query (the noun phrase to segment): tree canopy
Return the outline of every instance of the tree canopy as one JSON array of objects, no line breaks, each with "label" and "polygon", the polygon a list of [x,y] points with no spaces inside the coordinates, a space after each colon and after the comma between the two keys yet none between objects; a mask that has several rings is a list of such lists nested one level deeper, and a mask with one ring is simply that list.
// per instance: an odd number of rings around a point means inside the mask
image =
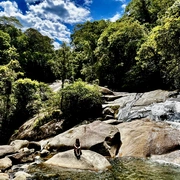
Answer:
[{"label": "tree canopy", "polygon": [[[115,22],[111,22],[107,20],[91,21],[76,25],[71,35],[71,43],[69,44],[62,42],[57,50],[54,48],[52,39],[43,35],[37,30],[30,28],[25,31],[20,30],[21,25],[15,17],[0,17],[0,139],[10,136],[15,127],[20,125],[36,113],[48,106],[50,107],[48,111],[55,109],[64,107],[63,103],[72,108],[68,103],[74,98],[73,93],[76,93],[77,97],[82,94],[80,91],[84,92],[83,97],[86,98],[92,92],[85,88],[87,84],[80,81],[77,88],[77,83],[64,89],[64,83],[67,78],[73,83],[79,78],[89,83],[95,83],[103,86],[107,86],[111,89],[118,91],[141,92],[157,89],[161,89],[172,90],[180,88],[180,0],[132,0],[127,6],[123,15]],[[55,82],[56,78],[62,80],[63,92],[60,97],[55,96],[49,89],[47,83]],[[94,101],[92,95],[87,103]],[[70,113],[63,108],[64,113],[67,115]],[[83,106],[80,100],[80,107]],[[83,98],[82,102],[87,101]],[[56,110],[60,113],[60,109]],[[96,96],[96,92],[93,96]]]}]

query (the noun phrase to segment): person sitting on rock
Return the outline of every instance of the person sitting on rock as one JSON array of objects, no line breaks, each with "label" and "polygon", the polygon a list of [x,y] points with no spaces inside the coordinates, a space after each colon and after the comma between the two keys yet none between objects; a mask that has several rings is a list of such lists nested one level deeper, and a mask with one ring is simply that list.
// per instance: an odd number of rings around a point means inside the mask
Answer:
[{"label": "person sitting on rock", "polygon": [[79,139],[76,139],[74,146],[74,153],[77,159],[79,160],[81,155],[82,155],[81,149],[81,145]]}]

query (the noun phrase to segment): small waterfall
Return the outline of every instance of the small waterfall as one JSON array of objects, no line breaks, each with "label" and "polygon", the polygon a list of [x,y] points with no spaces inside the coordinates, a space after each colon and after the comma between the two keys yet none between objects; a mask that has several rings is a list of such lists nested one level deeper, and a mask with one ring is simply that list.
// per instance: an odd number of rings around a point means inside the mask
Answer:
[{"label": "small waterfall", "polygon": [[118,116],[117,114],[118,120],[120,120],[126,121],[130,118],[128,118],[132,107],[135,103],[143,94],[144,93],[136,93],[136,94],[133,100],[126,103],[124,107],[119,109]]}]

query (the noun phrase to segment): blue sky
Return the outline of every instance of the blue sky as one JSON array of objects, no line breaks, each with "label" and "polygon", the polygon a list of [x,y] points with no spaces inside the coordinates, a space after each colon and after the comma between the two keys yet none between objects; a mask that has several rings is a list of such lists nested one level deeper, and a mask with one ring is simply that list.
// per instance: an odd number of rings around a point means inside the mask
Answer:
[{"label": "blue sky", "polygon": [[23,30],[26,30],[28,28],[34,28],[41,32],[44,35],[46,35],[55,40],[57,40],[54,44],[57,48],[58,44],[57,41],[64,41],[69,42],[71,33],[74,25],[78,23],[83,23],[88,20],[91,21],[104,19],[106,20],[115,21],[120,18],[123,13],[126,6],[130,0],[0,0],[0,16],[15,16],[20,21],[23,26]]}]

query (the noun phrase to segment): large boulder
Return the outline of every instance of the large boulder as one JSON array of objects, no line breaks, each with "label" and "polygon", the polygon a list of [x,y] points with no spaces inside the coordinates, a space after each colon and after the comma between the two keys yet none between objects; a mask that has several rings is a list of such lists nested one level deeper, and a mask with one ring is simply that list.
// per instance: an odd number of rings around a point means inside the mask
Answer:
[{"label": "large boulder", "polygon": [[141,95],[134,104],[134,106],[147,106],[151,104],[156,103],[163,102],[173,94],[174,93],[178,93],[175,91],[169,91],[159,90],[161,89],[152,91],[149,92],[141,93]]},{"label": "large boulder", "polygon": [[29,142],[30,141],[24,140],[17,140],[13,141],[9,144],[14,147],[15,151],[21,150],[20,149],[28,146]]},{"label": "large boulder", "polygon": [[101,121],[95,121],[91,123],[86,125],[82,125],[77,127],[75,127],[48,140],[48,143],[46,147],[49,149],[57,149],[60,151],[67,150],[73,148],[76,139],[79,138],[81,143],[82,148],[86,149],[90,149],[99,153],[103,155],[108,155],[112,157],[117,155],[121,144],[121,139],[119,130],[113,125],[111,125]]},{"label": "large boulder", "polygon": [[12,161],[7,157],[0,159],[0,170],[5,170],[10,167],[12,166]]},{"label": "large boulder", "polygon": [[15,173],[15,178],[12,180],[28,180],[26,179],[31,177],[31,175],[23,171],[19,171]]},{"label": "large boulder", "polygon": [[177,150],[166,154],[160,155],[153,155],[151,156],[151,160],[153,160],[161,162],[163,161],[164,162],[169,162],[173,164],[177,164],[180,165],[180,150]]},{"label": "large boulder", "polygon": [[112,101],[110,101],[103,105],[104,109],[106,107],[115,107],[119,106],[119,111],[115,113],[115,118],[119,120],[128,121],[129,121],[140,118],[139,119],[146,117],[150,117],[151,119],[164,120],[164,118],[169,118],[169,116],[172,120],[172,113],[175,113],[174,114],[173,118],[178,116],[179,119],[180,115],[180,109],[179,111],[180,104],[177,91],[154,90],[149,92],[143,93],[121,93],[121,97],[119,94],[120,97]]},{"label": "large boulder", "polygon": [[9,145],[1,145],[0,148],[0,157],[4,157],[6,155],[11,154],[16,152],[15,148],[13,146]]},{"label": "large boulder", "polygon": [[180,130],[172,127],[171,125],[165,122],[160,122],[152,121],[148,119],[143,119],[141,120],[135,120],[131,122],[126,122],[118,125],[115,127],[118,127],[121,134],[122,145],[120,149],[120,156],[124,156],[143,157],[149,157],[153,155],[161,155],[169,153],[175,151],[179,149],[180,143]]},{"label": "large boulder", "polygon": [[35,125],[39,119],[44,117],[46,115],[42,113],[27,121],[22,125],[16,133],[11,136],[10,141],[11,142],[16,140],[17,139],[22,140],[37,141],[42,139],[46,139],[47,138],[52,137],[58,134],[58,133],[63,131],[62,129],[63,119],[62,121],[52,120],[37,128],[36,129]]},{"label": "large boulder", "polygon": [[9,180],[9,175],[6,173],[0,173],[0,180]]},{"label": "large boulder", "polygon": [[8,156],[11,160],[13,163],[14,164],[19,164],[29,162],[33,162],[34,160],[34,149],[31,149],[26,148],[22,149],[17,153],[9,155]]},{"label": "large boulder", "polygon": [[99,86],[99,88],[100,92],[104,95],[114,95],[113,91],[112,91],[109,89],[105,87]]},{"label": "large boulder", "polygon": [[58,153],[44,163],[47,165],[52,165],[61,167],[66,168],[78,169],[89,170],[100,171],[105,170],[111,167],[111,165],[107,159],[103,156],[95,152],[88,150],[82,150],[82,154],[80,159],[79,160],[75,157],[74,152],[73,150],[69,150],[67,151]]}]

